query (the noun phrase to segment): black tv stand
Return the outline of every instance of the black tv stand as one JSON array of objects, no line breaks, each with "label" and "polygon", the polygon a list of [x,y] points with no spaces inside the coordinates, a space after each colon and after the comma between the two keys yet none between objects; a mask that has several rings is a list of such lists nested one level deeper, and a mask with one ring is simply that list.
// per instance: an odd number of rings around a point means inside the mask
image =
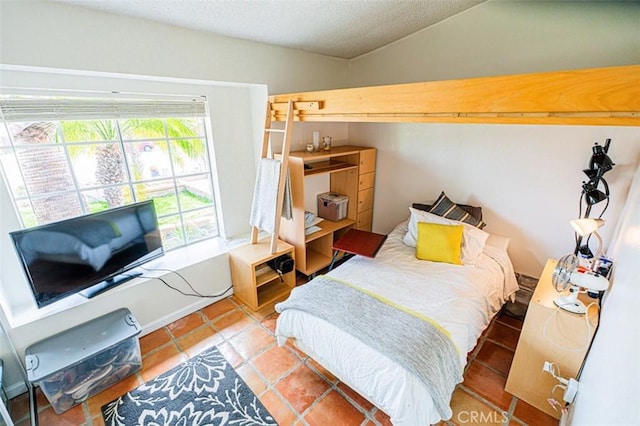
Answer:
[{"label": "black tv stand", "polygon": [[115,276],[101,282],[79,293],[84,297],[88,299],[92,298],[114,287],[124,283],[137,277],[142,276],[142,272],[133,272]]}]

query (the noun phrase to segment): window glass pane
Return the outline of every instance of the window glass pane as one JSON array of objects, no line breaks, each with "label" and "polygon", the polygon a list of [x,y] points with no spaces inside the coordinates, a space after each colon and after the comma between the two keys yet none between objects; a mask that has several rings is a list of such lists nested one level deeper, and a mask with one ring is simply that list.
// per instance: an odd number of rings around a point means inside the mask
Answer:
[{"label": "window glass pane", "polygon": [[174,161],[175,175],[181,175],[199,173],[208,171],[208,167],[206,143],[203,139],[180,139],[171,142],[171,150]]},{"label": "window glass pane", "polygon": [[119,120],[120,127],[123,139],[127,140],[165,138],[164,120],[158,119],[129,119],[125,120]]},{"label": "window glass pane", "polygon": [[9,132],[13,141],[14,145],[27,145],[48,144],[55,143],[57,138],[57,128],[58,126],[56,122],[43,122],[19,123],[11,122],[7,124]]},{"label": "window glass pane", "polygon": [[14,198],[27,197],[26,186],[22,178],[17,160],[12,149],[6,148],[0,148],[0,164],[2,168],[6,183],[8,186]]},{"label": "window glass pane", "polygon": [[0,123],[0,148],[6,147],[10,147],[11,145],[11,141],[7,132],[6,125],[5,127],[4,123]]},{"label": "window glass pane", "polygon": [[203,126],[200,126],[200,122],[201,120],[185,118],[171,118],[166,120],[167,130],[167,134],[169,138],[173,138],[189,136],[204,136],[203,130]]},{"label": "window glass pane", "polygon": [[[117,207],[133,203],[133,198],[129,184],[120,186],[96,189],[81,192],[82,201],[86,212],[88,213],[92,213],[105,210],[109,208]],[[120,201],[120,204],[110,206],[107,200],[111,200],[111,202]]]},{"label": "window glass pane", "polygon": [[7,186],[24,225],[33,226],[146,200],[154,199],[166,251],[192,242],[218,235],[218,229],[208,148],[206,119],[200,118],[179,118],[151,119],[141,118],[117,120],[75,120],[9,123],[0,122],[0,164]]},{"label": "window glass pane", "polygon": [[212,204],[214,199],[210,181],[207,174],[178,179],[178,187],[181,194],[181,210],[186,211],[201,208]]},{"label": "window glass pane", "polygon": [[65,141],[69,143],[95,141],[113,141],[118,139],[116,124],[115,120],[84,120],[80,121],[62,121],[60,122]]},{"label": "window glass pane", "polygon": [[30,227],[38,225],[38,221],[37,220],[31,204],[29,200],[20,200],[15,202],[18,210],[18,213],[22,221],[24,227]]},{"label": "window glass pane", "polygon": [[44,146],[42,147],[16,147],[16,154],[21,167],[22,173],[27,189],[32,196],[42,194],[63,191],[67,191],[74,187],[73,180],[69,167],[66,155],[62,146]]},{"label": "window glass pane", "polygon": [[64,193],[54,194],[38,197],[32,197],[33,210],[38,224],[43,224],[74,217],[82,215],[83,212],[76,192],[68,192]]},{"label": "window glass pane", "polygon": [[[184,245],[184,237],[179,216],[176,215],[172,216],[159,218],[159,225],[161,236],[165,250],[169,250]],[[156,204],[156,210],[158,209],[157,200],[155,200]]]},{"label": "window glass pane", "polygon": [[216,215],[213,208],[207,208],[183,214],[183,218],[187,243],[190,243],[217,235],[218,233]]},{"label": "window glass pane", "polygon": [[145,180],[172,177],[172,171],[170,159],[167,147],[167,142],[154,141],[154,142],[145,141],[145,142],[127,144],[129,149],[127,153],[131,176],[135,180]]}]

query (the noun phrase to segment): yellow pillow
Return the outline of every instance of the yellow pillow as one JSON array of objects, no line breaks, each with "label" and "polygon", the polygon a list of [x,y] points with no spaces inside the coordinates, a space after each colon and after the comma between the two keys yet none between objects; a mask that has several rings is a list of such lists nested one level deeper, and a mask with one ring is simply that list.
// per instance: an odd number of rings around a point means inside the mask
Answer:
[{"label": "yellow pillow", "polygon": [[423,222],[418,222],[417,227],[416,257],[419,259],[437,262],[442,262],[461,265],[461,248],[464,225],[448,225]]}]

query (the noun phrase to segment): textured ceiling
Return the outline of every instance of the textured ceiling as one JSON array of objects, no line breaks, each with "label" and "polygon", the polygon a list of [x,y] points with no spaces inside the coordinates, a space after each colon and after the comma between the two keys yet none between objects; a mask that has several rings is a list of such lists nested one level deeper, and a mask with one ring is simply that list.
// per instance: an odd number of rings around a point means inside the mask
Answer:
[{"label": "textured ceiling", "polygon": [[299,49],[319,54],[349,59],[377,49],[485,1],[481,0],[54,0],[60,2],[116,14],[120,14],[213,33],[221,35]]}]

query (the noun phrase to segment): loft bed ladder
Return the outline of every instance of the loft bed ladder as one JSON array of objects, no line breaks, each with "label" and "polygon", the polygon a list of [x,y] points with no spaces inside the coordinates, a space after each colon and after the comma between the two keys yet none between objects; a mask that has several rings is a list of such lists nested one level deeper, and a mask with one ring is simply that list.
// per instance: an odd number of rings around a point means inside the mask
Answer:
[{"label": "loft bed ladder", "polygon": [[[260,158],[273,158],[273,147],[271,143],[271,137],[272,133],[276,133],[283,134],[282,146],[280,175],[278,185],[275,216],[274,221],[274,231],[271,236],[270,253],[273,254],[277,251],[277,246],[285,187],[288,168],[288,160],[290,149],[293,129],[292,126],[294,117],[293,108],[293,101],[287,101],[287,111],[285,120],[285,125],[283,129],[275,128],[271,127],[272,119],[272,110],[271,103],[267,102],[266,114],[262,146]],[[259,228],[252,225],[251,238],[251,244],[256,244],[258,240]]]}]

